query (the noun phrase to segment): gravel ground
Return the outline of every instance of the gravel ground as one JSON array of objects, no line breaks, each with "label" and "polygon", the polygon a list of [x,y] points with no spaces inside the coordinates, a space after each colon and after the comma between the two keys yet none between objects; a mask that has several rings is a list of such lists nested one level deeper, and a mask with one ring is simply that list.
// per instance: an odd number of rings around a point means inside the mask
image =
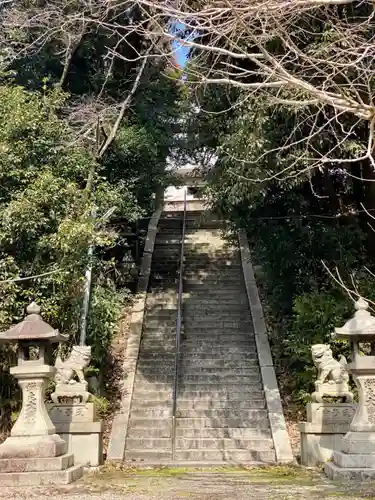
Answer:
[{"label": "gravel ground", "polygon": [[165,475],[158,473],[127,474],[116,471],[112,472],[107,472],[88,476],[73,485],[57,487],[25,488],[16,489],[12,488],[0,488],[0,498],[9,500],[40,499],[47,497],[51,500],[87,500],[91,499],[110,500],[177,500],[181,499],[200,500],[224,500],[275,499],[279,500],[316,499],[327,499],[338,498],[345,500],[375,499],[375,484],[334,484],[323,477],[312,473],[296,473],[293,478],[289,475],[258,474],[253,472],[229,473],[204,473],[200,472]]}]

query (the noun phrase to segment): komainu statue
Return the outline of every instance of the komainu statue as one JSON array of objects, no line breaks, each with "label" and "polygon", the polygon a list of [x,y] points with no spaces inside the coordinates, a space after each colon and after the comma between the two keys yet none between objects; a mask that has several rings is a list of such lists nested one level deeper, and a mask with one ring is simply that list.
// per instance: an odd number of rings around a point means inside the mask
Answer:
[{"label": "komainu statue", "polygon": [[[91,359],[91,346],[73,346],[72,350],[68,358],[63,361],[59,355],[57,358],[55,364],[56,372],[55,377],[56,387],[55,392],[50,396],[55,403],[59,402],[59,398],[72,399],[79,399],[83,402],[87,402],[90,395],[88,392],[88,385],[84,377],[84,370],[89,366]],[[73,378],[76,374],[78,378],[78,382]]]},{"label": "komainu statue", "polygon": [[333,358],[332,351],[329,345],[323,344],[315,344],[311,349],[313,362],[318,371],[318,375],[315,384],[315,391],[312,395],[312,400],[315,402],[322,403],[324,396],[336,397],[340,397],[344,398],[346,402],[351,403],[353,400],[353,394],[350,392],[348,383],[349,381],[349,375],[347,369],[347,362],[344,356],[340,356],[340,360],[338,361]]}]

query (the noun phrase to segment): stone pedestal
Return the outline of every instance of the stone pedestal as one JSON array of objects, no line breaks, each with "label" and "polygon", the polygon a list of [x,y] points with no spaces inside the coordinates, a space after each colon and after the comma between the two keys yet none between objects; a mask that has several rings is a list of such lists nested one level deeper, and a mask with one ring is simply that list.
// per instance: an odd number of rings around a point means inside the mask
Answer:
[{"label": "stone pedestal", "polygon": [[81,383],[72,381],[74,383],[62,384],[57,383],[54,391],[51,395],[52,401],[57,404],[64,401],[74,401],[74,403],[86,403],[90,399],[91,395],[88,391],[88,382]]},{"label": "stone pedestal", "polygon": [[307,422],[300,423],[299,427],[301,435],[301,463],[306,466],[314,467],[318,465],[332,459],[334,451],[340,449],[343,436],[348,432],[350,424],[356,409],[356,405],[352,404],[338,403],[311,403],[307,405]]},{"label": "stone pedestal", "polygon": [[56,428],[56,431],[60,436],[68,445],[68,449],[79,463],[90,466],[100,466],[103,462],[103,423],[97,420],[94,403],[78,403],[64,404],[49,404],[49,410],[51,418]]}]

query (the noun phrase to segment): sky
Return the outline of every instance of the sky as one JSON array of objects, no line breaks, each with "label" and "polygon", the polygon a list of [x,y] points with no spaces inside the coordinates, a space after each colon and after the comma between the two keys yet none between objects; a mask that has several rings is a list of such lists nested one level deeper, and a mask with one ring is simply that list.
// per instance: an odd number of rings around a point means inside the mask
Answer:
[{"label": "sky", "polygon": [[[181,67],[184,67],[187,61],[188,54],[190,49],[183,44],[182,44],[177,41],[173,42],[174,55],[177,62]],[[184,24],[178,21],[179,22],[174,23],[173,26],[173,31],[181,37],[185,36],[184,35],[183,31],[184,29]]]},{"label": "sky", "polygon": [[181,45],[176,42],[174,43],[174,47],[175,53],[174,53],[177,63],[182,67],[184,67],[187,61],[188,51],[189,53],[189,48],[185,46]]}]

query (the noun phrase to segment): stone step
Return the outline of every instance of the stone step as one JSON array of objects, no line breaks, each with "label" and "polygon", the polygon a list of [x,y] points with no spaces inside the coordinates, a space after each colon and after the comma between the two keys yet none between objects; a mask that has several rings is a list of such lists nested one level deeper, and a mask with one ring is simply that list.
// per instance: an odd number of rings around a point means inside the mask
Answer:
[{"label": "stone step", "polygon": [[54,485],[52,486],[59,485],[68,484],[81,478],[83,474],[83,465],[75,465],[64,470],[28,472],[8,472],[0,473],[0,483],[2,487],[39,486]]},{"label": "stone step", "polygon": [[134,387],[133,395],[133,399],[139,400],[139,399],[143,400],[148,399],[153,400],[160,399],[158,398],[167,400],[172,398],[173,390],[173,384],[168,389],[160,390],[150,390],[146,388],[141,385],[138,385]]},{"label": "stone step", "polygon": [[[233,278],[237,278],[236,283],[241,283],[243,270],[242,271],[242,266],[238,265],[230,264],[226,264],[218,262],[214,262],[210,263],[201,260],[196,263],[186,261],[184,262],[183,271],[184,275],[194,274],[198,272],[204,271],[213,275],[219,276],[226,271],[227,275],[231,274]],[[197,284],[197,286],[203,286],[198,284]],[[195,286],[194,284],[191,286]]]},{"label": "stone step", "polygon": [[[180,382],[177,388],[177,397],[179,401],[188,400],[192,402],[220,401],[225,402],[247,401],[263,399],[264,395],[263,390],[253,390],[253,383],[250,388],[244,387],[235,391],[231,388],[229,389],[222,387],[214,391],[206,389],[191,391],[180,387]],[[144,401],[148,400],[155,401],[159,400],[166,401],[171,401],[173,396],[172,385],[169,389],[163,390],[149,390],[142,386],[136,386],[133,393],[133,400],[138,401]]]},{"label": "stone step", "polygon": [[204,418],[190,417],[181,417],[176,419],[176,428],[192,428],[196,429],[211,428],[240,428],[242,427],[246,429],[269,429],[269,424],[267,416],[263,416],[258,419],[241,417],[240,418],[228,417],[208,417]]},{"label": "stone step", "polygon": [[[202,267],[201,269],[193,270],[188,269],[187,265],[184,266],[183,278],[186,280],[192,280],[192,282],[203,280],[204,283],[207,280],[216,280],[225,281],[227,278],[229,282],[234,281],[235,285],[241,283],[243,286],[243,282],[240,275],[238,275],[238,267],[235,268],[231,267],[226,267],[221,271],[217,273],[209,269]],[[188,263],[185,257],[184,265]]]},{"label": "stone step", "polygon": [[141,341],[144,342],[148,341],[152,342],[153,341],[157,343],[161,341],[169,341],[169,342],[173,341],[176,337],[176,325],[174,328],[167,332],[164,331],[159,329],[155,331],[155,330],[151,333],[148,331],[143,331],[142,334]]},{"label": "stone step", "polygon": [[[183,401],[200,402],[204,403],[205,402],[228,401],[228,403],[240,401],[248,401],[262,399],[264,398],[264,394],[263,390],[255,391],[244,386],[243,389],[235,392],[232,390],[228,390],[224,388],[214,391],[207,390],[195,391],[181,390],[178,385],[178,401],[183,402]],[[155,394],[164,394],[162,392],[158,393],[152,393]]]},{"label": "stone step", "polygon": [[206,268],[206,266],[214,265],[218,265],[224,268],[241,268],[241,263],[239,259],[236,255],[230,255],[229,258],[226,254],[222,255],[213,253],[208,253],[201,250],[197,251],[192,247],[186,247],[185,259],[187,264],[194,266],[199,266],[202,268]]},{"label": "stone step", "polygon": [[[257,359],[242,362],[240,366],[236,364],[232,367],[224,365],[218,366],[213,365],[209,366],[205,365],[205,360],[200,361],[195,359],[193,363],[188,359],[182,358],[181,362],[178,364],[178,368],[180,375],[195,374],[219,374],[221,373],[252,376],[254,374],[258,375],[259,371]],[[158,371],[161,373],[173,371],[175,370],[175,363],[163,363],[158,357],[158,362],[156,363],[145,362],[144,360],[138,362],[137,366],[137,370],[144,373]]]},{"label": "stone step", "polygon": [[201,290],[204,286],[209,287],[217,285],[224,287],[229,286],[231,290],[235,290],[239,293],[243,293],[245,292],[243,284],[239,280],[238,276],[234,276],[230,275],[224,276],[220,273],[219,274],[205,275],[199,276],[185,275],[183,279],[184,289],[185,291],[186,287],[191,287],[191,289],[196,289]]},{"label": "stone step", "polygon": [[[256,363],[254,365],[247,368],[232,370],[218,370],[214,368],[203,369],[199,368],[193,368],[185,369],[178,366],[178,382],[188,383],[197,381],[200,378],[199,382],[210,384],[218,382],[229,382],[239,379],[249,381],[261,381],[260,372]],[[161,366],[157,366],[148,368],[138,367],[135,380],[137,382],[145,380],[156,380],[159,382],[174,381],[175,368],[172,364],[167,367]]]},{"label": "stone step", "polygon": [[265,399],[255,399],[253,396],[251,400],[239,401],[222,400],[212,399],[208,401],[193,400],[187,399],[182,400],[177,397],[177,410],[201,410],[205,411],[210,410],[222,410],[227,409],[231,411],[233,410],[236,411],[252,409],[264,409],[266,405]]},{"label": "stone step", "polygon": [[[215,450],[235,450],[239,449],[246,450],[273,450],[273,443],[272,439],[254,439],[250,440],[242,439],[232,439],[228,438],[220,439],[214,439],[210,438],[204,439],[177,438],[176,441],[176,449],[185,450],[203,450],[208,449],[212,451]],[[132,438],[128,438],[126,442],[126,449],[129,450],[135,449],[136,450],[149,449],[168,450],[172,450],[172,441],[170,437],[158,438],[150,437],[146,437]]]},{"label": "stone step", "polygon": [[255,421],[267,419],[267,410],[259,408],[255,409],[241,409],[237,410],[233,409],[207,409],[209,410],[201,409],[191,409],[178,409],[176,416],[183,419],[188,418],[197,419],[204,418],[223,419],[221,420],[230,419],[251,419]]},{"label": "stone step", "polygon": [[[189,399],[181,399],[178,395],[177,400],[177,409],[181,410],[185,409],[202,410],[213,410],[211,409],[219,410],[223,409],[236,410],[234,411],[245,409],[265,409],[265,399],[260,398],[256,399],[253,395],[252,398],[248,400],[244,400],[236,401],[224,399],[197,400]],[[172,407],[173,402],[172,395],[168,398],[158,399],[157,400],[147,399],[138,399],[133,397],[132,402],[132,408],[135,409],[149,408],[156,409],[168,409]]]},{"label": "stone step", "polygon": [[[202,338],[197,336],[193,339],[189,337],[187,339],[185,336],[181,338],[181,346],[187,349],[195,349],[204,350],[205,347],[209,348],[216,347],[220,348],[237,347],[245,349],[249,349],[249,355],[252,350],[254,353],[255,343],[250,339],[239,338],[237,339],[234,335],[232,338],[224,337],[219,340],[209,338]],[[160,338],[159,341],[165,340],[165,342],[171,342],[175,339],[164,339]],[[153,339],[154,342],[157,343],[159,339]],[[151,338],[149,342],[152,342]]]},{"label": "stone step", "polygon": [[174,350],[175,344],[175,339],[165,339],[161,338],[159,339],[146,339],[142,340],[140,346],[142,351],[145,350],[149,350],[153,351],[162,350],[163,352],[168,349],[168,352],[172,352]]},{"label": "stone step", "polygon": [[250,334],[237,334],[227,335],[224,333],[221,335],[211,336],[207,334],[198,335],[194,335],[190,333],[184,331],[181,335],[181,345],[183,344],[187,346],[206,345],[223,345],[227,346],[233,344],[238,345],[245,346],[249,348],[253,348],[256,346],[255,342],[255,338]]},{"label": "stone step", "polygon": [[165,383],[161,382],[147,381],[140,381],[136,383],[135,382],[134,393],[141,393],[147,391],[163,391],[167,392],[168,390],[172,390],[173,386],[172,382]]},{"label": "stone step", "polygon": [[[205,391],[214,392],[218,391],[229,392],[240,392],[246,387],[250,391],[259,391],[263,390],[262,383],[251,380],[250,382],[248,379],[246,384],[240,383],[227,382],[223,383],[215,383],[207,384],[207,382],[199,383],[188,383],[185,381],[181,381],[179,384],[179,392],[187,392],[194,391],[201,392]],[[159,389],[156,386],[155,389]]]},{"label": "stone step", "polygon": [[147,307],[147,309],[145,313],[145,318],[151,318],[152,316],[156,316],[158,320],[158,317],[163,318],[168,317],[175,318],[177,315],[178,310],[177,309],[177,305],[173,307],[167,307],[151,306]]},{"label": "stone step", "polygon": [[234,450],[238,449],[247,450],[273,450],[273,439],[244,439],[222,438],[178,438],[176,441],[176,448],[183,450],[205,449],[216,450]]},{"label": "stone step", "polygon": [[165,245],[169,247],[170,246],[174,245],[179,247],[180,248],[181,247],[182,237],[182,233],[178,234],[172,234],[164,235],[159,233],[156,237],[155,242],[155,246],[157,249],[160,245],[164,246]]},{"label": "stone step", "polygon": [[142,428],[149,429],[160,429],[171,430],[172,426],[172,418],[152,418],[136,417],[132,416],[129,420],[129,428],[131,429],[133,428],[138,429]]},{"label": "stone step", "polygon": [[172,384],[174,379],[174,374],[170,373],[164,373],[162,372],[158,374],[157,379],[155,375],[156,374],[152,374],[152,377],[148,377],[143,373],[137,371],[135,378],[135,384],[140,383],[147,383],[150,379],[154,380],[156,379],[158,384],[159,383],[168,383],[168,382]]},{"label": "stone step", "polygon": [[[195,324],[200,324],[203,322],[213,322],[217,323],[231,321],[247,322],[251,319],[250,312],[241,306],[237,305],[229,306],[222,304],[222,308],[219,304],[213,307],[197,306],[183,306],[183,320],[185,325],[189,327],[194,327]],[[166,322],[169,318],[165,318]],[[158,321],[163,322],[163,319]]]},{"label": "stone step", "polygon": [[226,386],[234,384],[242,384],[246,385],[251,381],[252,383],[256,382],[260,383],[261,379],[259,371],[251,375],[239,375],[215,374],[217,375],[210,374],[206,374],[202,373],[198,375],[186,375],[183,377],[181,382],[185,385],[190,384],[196,384],[213,385],[220,384]]},{"label": "stone step", "polygon": [[[199,284],[186,283],[184,279],[183,286],[183,290],[187,300],[202,301],[206,300],[213,302],[222,302],[226,300],[237,303],[240,301],[244,302],[247,298],[246,293],[243,286],[238,285],[226,282],[220,282],[216,280],[209,281]],[[226,293],[220,293],[220,291],[226,289]]]},{"label": "stone step", "polygon": [[228,252],[219,251],[207,252],[207,249],[199,249],[187,246],[185,242],[184,255],[184,261],[186,265],[199,266],[202,271],[206,271],[209,267],[213,265],[217,265],[221,266],[225,270],[229,270],[237,268],[241,266],[241,263],[237,256],[232,254]]},{"label": "stone step", "polygon": [[[210,284],[191,285],[183,284],[183,289],[186,299],[184,300],[189,300],[202,301],[206,300],[214,302],[222,302],[226,301],[238,303],[238,300],[242,300],[246,304],[247,297],[243,288],[236,286],[231,286],[227,284],[222,284],[214,283]],[[219,292],[225,288],[226,293],[221,293]]]},{"label": "stone step", "polygon": [[153,348],[157,351],[160,351],[160,358],[163,359],[163,354],[166,350],[169,352],[174,352],[175,348],[176,341],[175,334],[173,337],[147,338],[141,340],[141,350],[145,349],[147,351]]},{"label": "stone step", "polygon": [[35,472],[49,472],[62,471],[74,466],[74,455],[70,453],[71,454],[66,454],[56,457],[40,458],[36,457],[32,458],[22,458],[0,459],[0,473],[12,472],[16,470],[20,472],[30,473]]},{"label": "stone step", "polygon": [[[134,439],[145,438],[152,438],[156,439],[167,438],[171,438],[172,432],[172,427],[171,425],[167,428],[154,428],[150,426],[146,427],[132,427],[128,428],[127,433],[127,440],[130,438]],[[152,422],[149,423],[152,425]]]},{"label": "stone step", "polygon": [[177,289],[173,290],[161,292],[152,292],[148,293],[146,302],[148,307],[149,303],[152,307],[159,306],[172,306],[177,307]]},{"label": "stone step", "polygon": [[253,363],[252,366],[249,362],[249,366],[244,368],[238,368],[229,370],[223,369],[219,369],[215,367],[194,367],[178,366],[179,376],[185,380],[191,379],[197,377],[215,377],[227,379],[235,377],[246,377],[251,378],[260,376],[260,372],[257,364]]},{"label": "stone step", "polygon": [[180,259],[181,255],[181,245],[163,245],[163,244],[155,247],[153,254],[153,262],[157,263],[165,260],[169,260]]},{"label": "stone step", "polygon": [[175,357],[175,350],[174,348],[169,350],[168,351],[163,348],[159,350],[159,352],[155,350],[154,346],[153,348],[148,349],[144,348],[142,349],[139,355],[139,360],[146,360],[157,359],[161,357],[161,356],[165,356],[164,361],[166,363],[174,362],[173,361]]},{"label": "stone step", "polygon": [[[191,348],[182,346],[180,350],[181,356],[183,356],[187,359],[211,359],[212,357],[224,360],[227,359],[232,361],[235,360],[247,360],[250,355],[250,350],[244,346],[243,346],[239,345],[235,347],[215,346],[210,347],[204,346],[201,347],[197,346]],[[255,355],[252,359],[256,359]]]},{"label": "stone step", "polygon": [[235,292],[234,295],[237,295],[237,298],[233,297],[234,296],[229,297],[224,295],[217,296],[214,298],[206,298],[208,297],[211,293],[209,289],[206,290],[207,297],[205,298],[198,297],[192,293],[190,295],[183,299],[183,303],[184,309],[190,310],[211,309],[217,310],[219,307],[233,308],[233,310],[242,311],[242,310],[249,311],[248,301],[247,297],[242,296],[242,292],[240,291]]},{"label": "stone step", "polygon": [[161,324],[163,326],[176,327],[176,320],[174,319],[166,319],[162,321],[162,322],[156,319],[145,319],[145,327],[149,328],[152,327],[159,328]]},{"label": "stone step", "polygon": [[[210,290],[210,296],[207,295],[207,291],[204,287],[200,286],[199,288],[193,290],[194,294],[193,296],[196,300],[211,301],[215,301],[224,297],[230,300],[236,301],[236,300],[241,297],[237,297],[238,291],[237,287],[234,287],[233,289],[225,287],[226,288],[217,287]],[[245,291],[244,288],[241,294],[245,295]]]},{"label": "stone step", "polygon": [[146,323],[145,322],[143,329],[142,336],[146,335],[150,335],[149,336],[158,334],[161,335],[171,335],[175,334],[176,330],[176,323],[172,326],[165,326],[164,324],[160,324],[156,326],[151,326],[151,327]]},{"label": "stone step", "polygon": [[212,450],[206,449],[208,450],[176,450],[175,458],[176,460],[201,461],[213,461],[217,460],[228,461],[239,463],[245,463],[255,461],[267,463],[274,463],[276,460],[276,456],[274,450]]},{"label": "stone step", "polygon": [[143,375],[146,378],[151,376],[159,379],[158,375],[166,376],[167,374],[171,375],[175,373],[175,367],[174,363],[162,364],[158,360],[158,363],[145,365],[141,362],[137,364],[137,374]]},{"label": "stone step", "polygon": [[214,330],[219,333],[222,334],[226,333],[230,327],[232,333],[248,331],[251,332],[253,328],[251,324],[245,320],[239,320],[236,325],[232,323],[234,322],[229,320],[231,314],[228,314],[228,319],[222,320],[215,320],[213,315],[210,319],[207,315],[205,319],[197,318],[195,322],[191,319],[185,318],[183,323],[183,327],[184,331],[188,335],[194,331],[200,331],[207,328],[207,333],[209,333],[208,328],[212,331]]},{"label": "stone step", "polygon": [[190,244],[185,240],[184,249],[184,256],[187,261],[199,261],[201,257],[203,261],[210,262],[215,261],[215,259],[219,258],[223,260],[229,260],[234,261],[238,264],[238,256],[234,253],[228,250],[216,249],[210,249],[210,245],[198,247],[195,244],[194,246]]},{"label": "stone step", "polygon": [[[192,359],[186,355],[180,357],[179,367],[184,370],[188,369],[203,368],[214,368],[218,370],[225,370],[240,369],[240,370],[249,368],[249,363],[247,359],[242,360],[242,361],[226,359],[216,359],[206,358],[200,359],[195,357]],[[251,367],[255,365],[250,364]]]},{"label": "stone step", "polygon": [[156,407],[152,408],[138,407],[133,408],[133,405],[130,413],[130,417],[135,419],[146,418],[151,418],[149,419],[158,418],[166,419],[172,416],[172,407],[168,407],[160,408]]},{"label": "stone step", "polygon": [[151,449],[166,450],[172,450],[172,439],[167,437],[159,438],[149,437],[141,438],[127,438],[126,443],[126,450],[141,450],[145,449],[149,450]]},{"label": "stone step", "polygon": [[134,449],[126,449],[124,456],[125,460],[137,461],[162,460],[172,460],[172,452],[167,450],[159,449],[142,449],[138,450]]},{"label": "stone step", "polygon": [[213,327],[202,328],[200,327],[196,327],[192,324],[187,324],[183,322],[184,332],[187,337],[210,338],[219,338],[224,335],[225,336],[248,336],[255,341],[254,333],[253,328],[251,324],[247,324],[246,328],[230,327],[226,327],[225,329],[219,330]]},{"label": "stone step", "polygon": [[[227,316],[229,312],[232,316],[232,313],[237,314],[241,313],[249,317],[250,313],[245,300],[243,301],[238,300],[229,304],[228,301],[214,301],[210,303],[201,301],[196,301],[194,304],[190,299],[186,299],[183,304],[183,309],[185,313],[202,313],[200,314],[211,312],[215,315],[222,312],[222,315]],[[162,317],[166,315],[165,311],[164,313],[159,312]]]},{"label": "stone step", "polygon": [[[209,350],[205,352],[195,351],[184,351],[182,348],[180,351],[180,360],[187,360],[199,363],[200,361],[204,361],[208,359],[212,359],[213,355],[217,359],[222,361],[229,360],[235,362],[243,363],[248,362],[248,357],[249,351],[241,349],[235,353],[231,353],[229,357],[223,349],[221,352],[213,352]],[[258,366],[257,360],[253,360],[257,364],[253,366]]]},{"label": "stone step", "polygon": [[153,321],[153,320],[157,320],[161,322],[162,323],[165,321],[171,320],[176,321],[177,317],[177,309],[172,310],[172,309],[157,310],[153,310],[149,309],[145,314],[145,319],[144,319],[146,322],[150,320]]},{"label": "stone step", "polygon": [[173,399],[172,400],[172,395],[171,393],[170,397],[157,399],[156,400],[144,398],[134,397],[132,399],[132,409],[150,408],[169,409],[167,408],[172,407]]},{"label": "stone step", "polygon": [[222,439],[249,440],[269,440],[272,444],[273,442],[269,428],[224,428],[220,427],[212,428],[195,428],[188,427],[184,428],[176,428],[176,438],[193,439],[213,439],[218,440]]}]

